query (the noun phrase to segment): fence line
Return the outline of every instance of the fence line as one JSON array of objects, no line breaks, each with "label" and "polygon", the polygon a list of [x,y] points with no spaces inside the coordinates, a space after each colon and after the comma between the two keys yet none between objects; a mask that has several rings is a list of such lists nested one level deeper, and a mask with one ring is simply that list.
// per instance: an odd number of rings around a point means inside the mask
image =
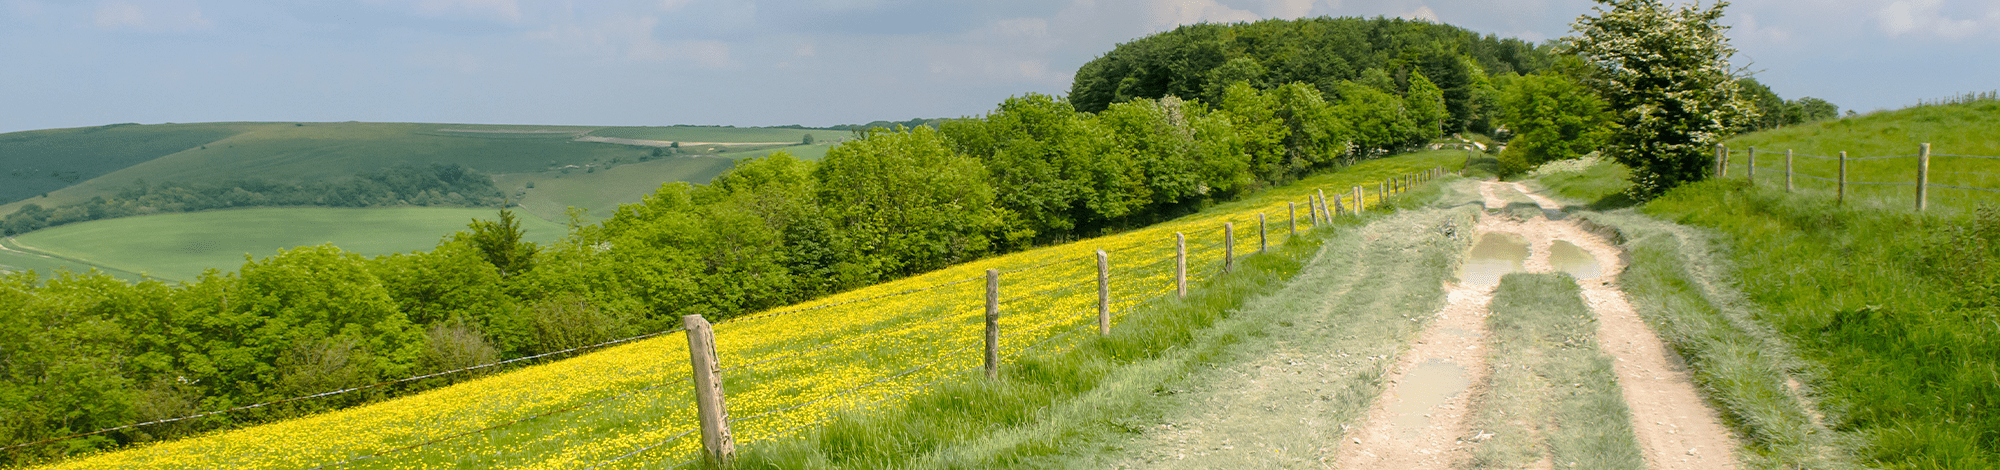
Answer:
[{"label": "fence line", "polygon": [[[593,344],[446,371],[378,382],[373,384],[179,417],[132,424],[0,448],[5,451],[122,430],[212,416],[301,400],[333,396],[395,384],[415,381],[616,345],[686,331],[685,326]],[[343,466],[354,462],[396,454],[472,435],[493,431],[536,419],[580,410],[692,380],[689,375],[597,399],[573,404],[483,427],[449,434],[406,445],[352,457],[342,461],[323,464],[313,468]],[[754,422],[767,417],[793,411],[816,404],[851,396],[859,391],[908,376],[960,357],[960,353],[978,346],[980,342],[969,342],[964,346],[939,354],[932,361],[855,386],[781,408],[765,411],[751,416],[727,419],[726,424]],[[956,317],[962,313],[948,311],[901,327],[862,335],[721,370],[725,372],[742,370],[787,359],[793,359],[840,346],[897,334],[908,335],[915,334],[921,326]],[[1015,349],[1008,355],[1014,358],[1092,326],[1095,315],[1084,315],[1083,308],[1074,315],[1057,315],[1054,319],[1026,328],[1010,328],[1004,338],[1045,334],[1069,322],[1081,322],[1081,325],[1048,335],[1030,345]],[[738,318],[712,325],[719,330],[722,326],[771,318],[925,292],[980,280],[985,276],[977,276],[855,299]],[[1167,297],[1173,290],[1170,285],[1163,284],[1154,289],[1143,289],[1139,292],[1153,292],[1151,296],[1125,299],[1117,303],[1125,307],[1116,309],[1115,318],[1121,319],[1140,306]],[[1007,302],[1012,303],[1057,292],[1068,292],[1087,285],[1094,286],[1099,282],[1093,277],[1083,282],[1050,285],[1046,282],[1035,286],[1031,292],[1009,298]],[[1414,173],[1386,180],[1398,182],[1396,192],[1377,192],[1375,199],[1377,204],[1387,203],[1391,196],[1408,192],[1413,187],[1433,180],[1429,174]],[[623,460],[680,440],[700,429],[694,428],[648,446],[639,448],[592,466],[594,468]],[[1209,236],[1199,236],[1196,248],[1204,250],[1233,249],[1236,245],[1255,244],[1246,236],[1227,244],[1218,233],[1212,241]],[[1127,273],[1137,278],[1139,283],[1149,281],[1141,273],[1151,272],[1155,267],[1177,261],[1169,256],[1157,261],[1123,268]],[[1005,271],[1009,273],[1029,272],[1068,262],[1074,262],[1094,258],[1096,254],[1053,260],[1033,266]],[[871,402],[871,407],[884,401],[926,389],[939,382],[962,375],[953,372],[927,382],[922,386]],[[1200,279],[1227,274],[1228,259],[1199,265],[1209,274]],[[831,420],[827,418],[745,442],[758,442]],[[1305,200],[1309,210],[1318,210],[1328,219],[1335,216],[1328,208],[1320,209],[1315,198],[1309,197]],[[1219,226],[1235,218],[1223,217],[1213,222]],[[677,466],[698,460],[681,461]]]},{"label": "fence line", "polygon": [[[1938,157],[2000,160],[2000,157],[1992,156],[1932,153],[1930,144],[1923,143],[1918,154],[1859,157],[1848,157],[1846,152],[1841,152],[1841,157],[1835,158],[1799,153],[1789,150],[1784,153],[1792,157],[1802,157],[1825,160],[1837,160],[1841,162],[1839,179],[1821,177],[1804,172],[1788,163],[1785,168],[1773,168],[1757,165],[1754,159],[1739,164],[1747,169],[1745,177],[1755,182],[1756,174],[1755,169],[1765,169],[1773,175],[1783,174],[1785,178],[1804,178],[1834,183],[1841,190],[1838,199],[1844,203],[1848,186],[1870,186],[1915,187],[1916,212],[1924,212],[1930,199],[1927,189],[1933,187],[1995,193],[2000,193],[2000,188],[1994,188],[1936,183],[1933,174],[1970,176],[1974,181],[2000,175],[1992,172],[1935,170],[1930,159]],[[1916,172],[1916,182],[1888,181],[1854,181],[1848,179],[1850,171],[1847,162],[1913,158],[1917,160],[1915,167],[1906,170]],[[1728,148],[1718,145],[1716,168],[1718,176],[1727,177],[1726,168],[1740,165],[1730,160]],[[1870,173],[1881,173],[1879,166]],[[1788,181],[1787,190],[1793,189]]]}]

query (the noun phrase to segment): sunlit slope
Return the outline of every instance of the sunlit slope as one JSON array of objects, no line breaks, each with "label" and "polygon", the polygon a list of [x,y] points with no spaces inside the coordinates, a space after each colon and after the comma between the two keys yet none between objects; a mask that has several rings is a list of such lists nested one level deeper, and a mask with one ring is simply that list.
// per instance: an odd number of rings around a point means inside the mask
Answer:
[{"label": "sunlit slope", "polygon": [[[1187,234],[1190,276],[1196,281],[1220,274],[1222,224],[1235,224],[1239,256],[1256,251],[1258,213],[1266,214],[1271,243],[1281,243],[1289,232],[1287,202],[1299,203],[1299,230],[1307,230],[1306,195],[1324,188],[1330,197],[1362,185],[1374,201],[1376,183],[1384,178],[1464,162],[1464,152],[1426,153],[1371,161],[1146,229],[987,259],[717,324],[717,341],[738,445],[751,445],[823,421],[839,410],[894,404],[907,393],[980,366],[985,269],[1001,269],[1002,357],[1011,357],[1030,347],[1061,347],[1089,332],[1095,320],[1095,249],[1111,253],[1114,315],[1144,301],[1172,294],[1174,232]],[[685,461],[697,451],[685,337],[673,332],[559,362],[495,375],[383,403],[199,438],[159,444],[65,463],[58,468],[312,467],[321,465],[370,468],[444,467],[579,468],[609,462],[608,467],[653,468]]]},{"label": "sunlit slope", "polygon": [[[497,219],[496,209],[420,207],[386,208],[260,208],[143,216],[85,222],[33,232],[16,237],[16,242],[27,247],[128,272],[148,274],[156,278],[191,281],[206,268],[234,271],[244,264],[246,254],[258,258],[274,255],[279,249],[327,243],[367,256],[433,249],[441,238],[464,229],[472,219]],[[537,217],[522,217],[521,222],[529,240],[545,242],[560,238],[567,228]]]},{"label": "sunlit slope", "polygon": [[249,126],[231,123],[175,124],[145,126],[132,124],[79,128],[38,130],[0,134],[0,205],[54,191],[160,157],[190,149],[243,132]]},{"label": "sunlit slope", "polygon": [[2000,190],[2000,138],[2000,101],[1987,100],[1960,104],[1921,106],[1747,134],[1726,141],[1732,152],[1730,176],[1744,177],[1751,147],[1755,147],[1758,183],[1784,185],[1785,150],[1793,150],[1793,170],[1804,176],[1793,177],[1795,186],[1812,191],[1832,191],[1836,183],[1822,179],[1838,179],[1840,151],[1848,152],[1849,195],[1860,203],[1901,207],[1913,203],[1917,166],[1916,155],[1921,143],[1930,143],[1933,154],[1929,175],[1932,204],[1947,209],[2000,200],[2000,193],[1948,187],[1955,186]]}]

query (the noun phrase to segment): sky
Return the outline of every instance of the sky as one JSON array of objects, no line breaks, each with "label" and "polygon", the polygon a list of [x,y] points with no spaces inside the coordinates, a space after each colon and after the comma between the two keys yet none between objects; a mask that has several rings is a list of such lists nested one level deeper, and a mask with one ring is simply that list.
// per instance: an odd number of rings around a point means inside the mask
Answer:
[{"label": "sky", "polygon": [[[122,123],[241,121],[348,121],[603,125],[828,125],[985,114],[1006,97],[1029,93],[1064,94],[1076,69],[1119,43],[1186,24],[1323,16],[1401,17],[1442,22],[1485,33],[1539,42],[1564,36],[1595,5],[1589,0],[1028,0],[986,1],[910,0],[256,0],[0,0],[0,132]],[[1811,95],[1860,112],[1896,108],[1964,93],[2000,89],[2000,0],[1738,0],[1725,10],[1738,65],[1788,99]]]}]

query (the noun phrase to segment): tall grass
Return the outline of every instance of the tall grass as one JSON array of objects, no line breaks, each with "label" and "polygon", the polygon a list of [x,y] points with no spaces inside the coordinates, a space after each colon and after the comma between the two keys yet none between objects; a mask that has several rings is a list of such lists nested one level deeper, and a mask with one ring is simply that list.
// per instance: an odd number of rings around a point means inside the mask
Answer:
[{"label": "tall grass", "polygon": [[1475,468],[1522,468],[1546,457],[1558,467],[1603,468],[1641,468],[1645,465],[1610,357],[1599,348],[1596,336],[1596,317],[1584,303],[1575,279],[1564,273],[1546,274],[1513,273],[1504,276],[1494,292],[1487,322],[1493,335],[1489,363],[1493,369],[1473,411],[1473,424],[1493,436],[1474,449]]}]

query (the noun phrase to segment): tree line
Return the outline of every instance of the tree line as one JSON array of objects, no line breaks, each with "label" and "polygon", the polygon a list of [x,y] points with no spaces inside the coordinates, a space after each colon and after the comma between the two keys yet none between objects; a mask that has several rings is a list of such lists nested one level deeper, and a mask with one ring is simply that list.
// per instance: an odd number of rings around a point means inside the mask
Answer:
[{"label": "tree line", "polygon": [[326,181],[287,181],[267,179],[236,179],[213,183],[191,182],[167,182],[148,184],[142,180],[110,197],[98,196],[85,202],[46,208],[37,204],[27,204],[0,220],[0,234],[15,235],[72,223],[149,214],[188,212],[232,208],[277,206],[372,207],[405,205],[495,207],[502,204],[503,196],[489,176],[457,164],[432,164],[425,166],[404,165],[361,173],[345,179]]}]

